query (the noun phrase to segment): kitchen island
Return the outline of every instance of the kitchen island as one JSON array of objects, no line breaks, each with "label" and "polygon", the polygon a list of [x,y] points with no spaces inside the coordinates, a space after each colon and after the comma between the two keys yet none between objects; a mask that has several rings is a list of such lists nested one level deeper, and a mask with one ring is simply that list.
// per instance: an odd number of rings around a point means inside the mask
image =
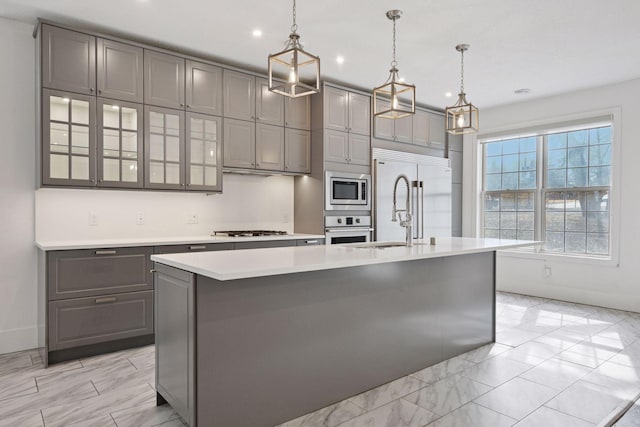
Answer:
[{"label": "kitchen island", "polygon": [[326,406],[493,341],[495,337],[495,251],[533,245],[534,241],[458,238],[439,238],[435,247],[419,240],[413,247],[395,246],[382,248],[364,244],[281,248],[151,256],[155,266],[156,330],[156,371],[158,403],[168,402],[191,426],[258,427],[275,425]]}]

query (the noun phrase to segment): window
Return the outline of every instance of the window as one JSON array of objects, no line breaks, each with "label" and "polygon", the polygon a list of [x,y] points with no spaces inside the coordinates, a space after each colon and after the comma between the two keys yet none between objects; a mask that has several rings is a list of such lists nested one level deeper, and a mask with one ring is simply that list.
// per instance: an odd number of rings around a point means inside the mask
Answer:
[{"label": "window", "polygon": [[609,256],[610,240],[611,150],[611,125],[559,132],[550,132],[535,136],[505,139],[483,143],[483,228],[485,237],[520,239],[537,239],[545,241],[542,250],[547,252],[601,256]]}]

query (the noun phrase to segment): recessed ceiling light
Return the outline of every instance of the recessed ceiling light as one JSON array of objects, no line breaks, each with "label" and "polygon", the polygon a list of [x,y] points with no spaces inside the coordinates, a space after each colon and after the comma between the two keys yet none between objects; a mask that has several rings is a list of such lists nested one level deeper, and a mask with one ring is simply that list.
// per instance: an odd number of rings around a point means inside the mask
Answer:
[{"label": "recessed ceiling light", "polygon": [[254,37],[258,38],[262,37],[263,33],[261,29],[254,29],[252,33]]},{"label": "recessed ceiling light", "polygon": [[339,64],[343,64],[345,60],[343,56],[339,55],[336,58],[336,62]]},{"label": "recessed ceiling light", "polygon": [[452,92],[446,92],[445,95],[445,97],[452,97],[453,93],[452,95]]},{"label": "recessed ceiling light", "polygon": [[515,90],[514,93],[519,95],[528,94],[531,92],[531,89],[527,88],[522,88]]}]

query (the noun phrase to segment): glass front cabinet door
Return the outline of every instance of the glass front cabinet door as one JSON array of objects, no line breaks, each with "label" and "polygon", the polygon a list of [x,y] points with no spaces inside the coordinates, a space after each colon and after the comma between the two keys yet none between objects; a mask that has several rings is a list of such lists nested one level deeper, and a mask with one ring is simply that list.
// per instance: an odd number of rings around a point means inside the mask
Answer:
[{"label": "glass front cabinet door", "polygon": [[44,89],[43,94],[42,117],[43,121],[42,132],[42,182],[46,185],[83,186],[95,186],[96,177],[95,122],[96,97]]},{"label": "glass front cabinet door", "polygon": [[98,186],[122,188],[141,188],[143,184],[143,146],[142,131],[143,115],[142,106],[138,104],[109,100],[98,98],[97,104],[98,120]]},{"label": "glass front cabinet door", "polygon": [[222,191],[222,118],[218,117],[192,113],[188,113],[186,117],[186,132],[187,138],[186,149],[187,169],[186,181],[188,190],[213,191]]},{"label": "glass front cabinet door", "polygon": [[184,172],[184,124],[185,116],[183,111],[169,109],[157,107],[145,106],[145,156],[146,160],[145,171],[145,187],[159,189],[185,189]]}]

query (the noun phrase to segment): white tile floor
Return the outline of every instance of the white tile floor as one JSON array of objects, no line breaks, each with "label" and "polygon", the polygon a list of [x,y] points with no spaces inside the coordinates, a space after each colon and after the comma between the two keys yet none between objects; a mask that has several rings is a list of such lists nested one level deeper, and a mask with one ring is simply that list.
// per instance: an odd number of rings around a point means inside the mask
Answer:
[{"label": "white tile floor", "polygon": [[[640,314],[499,292],[497,299],[497,342],[472,351],[286,423],[280,427],[478,427],[487,426],[580,427],[597,425],[612,413],[629,404],[640,391]],[[35,350],[0,356],[0,426],[119,426],[145,426],[180,427],[184,425],[173,410],[166,405],[156,408],[154,386],[154,347],[150,346],[56,365],[44,370]],[[640,402],[616,423],[616,427],[640,426]]]}]

